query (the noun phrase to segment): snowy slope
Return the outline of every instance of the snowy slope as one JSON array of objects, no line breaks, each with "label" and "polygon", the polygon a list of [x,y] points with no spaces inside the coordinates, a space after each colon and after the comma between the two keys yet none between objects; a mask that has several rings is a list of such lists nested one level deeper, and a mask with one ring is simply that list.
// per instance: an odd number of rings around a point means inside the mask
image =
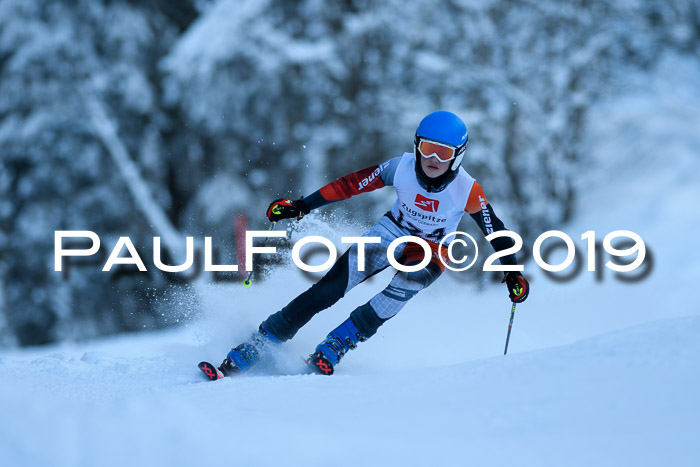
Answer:
[{"label": "snowy slope", "polygon": [[[94,465],[194,465],[225,460],[228,465],[358,465],[358,456],[365,465],[649,465],[698,465],[700,454],[697,444],[700,379],[696,364],[700,350],[700,317],[666,320],[556,348],[424,369],[375,372],[354,371],[329,378],[320,376],[264,376],[225,380],[215,383],[201,382],[193,370],[172,357],[154,356],[147,349],[156,341],[165,346],[182,335],[143,336],[118,340],[100,352],[71,349],[33,359],[12,358],[1,361],[3,418],[0,430],[3,457],[15,465],[89,466]],[[143,348],[143,356],[123,357],[136,348]]]},{"label": "snowy slope", "polygon": [[[695,243],[700,225],[698,169],[700,141],[699,65],[671,58],[652,76],[635,76],[626,93],[600,105],[591,118],[591,167],[581,175],[580,216],[564,229],[581,247],[580,234],[591,229],[603,234],[619,228],[639,233],[654,253],[655,266],[649,278],[633,285],[617,281],[608,271],[600,283],[588,272],[565,284],[551,282],[529,262],[527,271],[534,289],[528,302],[518,306],[509,356],[501,356],[510,306],[501,286],[478,293],[447,276],[411,301],[410,305],[343,361],[334,377],[258,375],[213,383],[201,382],[194,365],[201,359],[220,360],[230,346],[245,338],[269,313],[280,308],[310,283],[295,271],[279,268],[268,281],[246,289],[209,285],[203,315],[178,330],[33,349],[5,351],[0,357],[0,463],[13,466],[192,465],[222,461],[229,465],[484,465],[539,466],[700,465],[696,440],[700,432],[699,312],[692,298],[700,257],[684,250]],[[386,271],[317,317],[283,348],[281,365],[291,368],[358,304],[363,303],[388,282]],[[304,220],[316,234],[332,230],[312,218]],[[169,309],[176,318],[183,310]]]}]

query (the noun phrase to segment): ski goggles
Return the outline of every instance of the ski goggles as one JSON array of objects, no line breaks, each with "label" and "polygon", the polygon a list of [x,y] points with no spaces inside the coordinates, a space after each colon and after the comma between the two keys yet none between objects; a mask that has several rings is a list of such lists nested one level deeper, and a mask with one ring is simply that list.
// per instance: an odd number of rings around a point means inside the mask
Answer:
[{"label": "ski goggles", "polygon": [[456,158],[457,148],[453,146],[442,143],[421,139],[418,145],[418,150],[422,157],[428,159],[434,157],[443,162],[447,162]]}]

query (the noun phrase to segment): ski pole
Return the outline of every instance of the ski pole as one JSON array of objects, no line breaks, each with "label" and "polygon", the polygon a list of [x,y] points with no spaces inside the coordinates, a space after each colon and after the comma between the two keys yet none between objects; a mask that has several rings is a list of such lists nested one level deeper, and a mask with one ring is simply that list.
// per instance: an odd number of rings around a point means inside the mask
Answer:
[{"label": "ski pole", "polygon": [[[251,278],[253,273],[253,269],[251,269],[251,270],[248,274],[247,278],[243,281],[243,285],[246,287],[250,287],[252,285],[251,282]],[[274,227],[277,221],[273,221],[270,226],[268,230],[269,231],[273,230]],[[263,241],[262,247],[265,247],[268,239],[270,237],[266,237],[264,243]]]},{"label": "ski pole", "polygon": [[512,306],[510,315],[510,319],[508,327],[507,337],[505,345],[504,355],[506,355],[507,354],[508,346],[512,328],[514,316],[516,305],[515,301]]}]

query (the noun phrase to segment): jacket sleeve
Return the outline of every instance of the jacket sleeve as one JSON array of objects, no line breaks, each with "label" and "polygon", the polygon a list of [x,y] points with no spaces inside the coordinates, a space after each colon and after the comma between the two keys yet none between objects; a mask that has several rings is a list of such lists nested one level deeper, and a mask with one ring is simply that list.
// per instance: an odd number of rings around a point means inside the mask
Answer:
[{"label": "jacket sleeve", "polygon": [[324,206],[333,202],[346,199],[356,195],[373,191],[393,183],[393,174],[400,158],[395,158],[381,164],[372,166],[346,175],[324,186],[304,199],[309,211]]},{"label": "jacket sleeve", "polygon": [[[488,202],[481,186],[475,182],[470,193],[467,203],[465,207],[465,212],[469,213],[485,235],[498,231],[507,230],[504,224],[496,214],[491,206]],[[496,252],[511,248],[515,243],[510,237],[499,237],[489,242]],[[502,265],[518,265],[515,253],[499,258]]]}]

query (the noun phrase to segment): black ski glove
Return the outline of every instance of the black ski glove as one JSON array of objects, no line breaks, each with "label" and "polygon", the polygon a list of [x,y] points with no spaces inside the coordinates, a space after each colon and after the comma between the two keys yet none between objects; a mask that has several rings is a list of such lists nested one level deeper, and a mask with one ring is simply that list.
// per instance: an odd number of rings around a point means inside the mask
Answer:
[{"label": "black ski glove", "polygon": [[303,199],[295,200],[285,199],[281,198],[274,201],[268,206],[267,215],[268,219],[272,222],[276,222],[282,219],[292,218],[296,217],[300,221],[304,215],[309,213],[310,210]]},{"label": "black ski glove", "polygon": [[529,294],[529,283],[520,272],[513,271],[507,272],[501,283],[505,282],[509,291],[509,296],[512,302],[519,303],[524,302],[527,298]]}]

